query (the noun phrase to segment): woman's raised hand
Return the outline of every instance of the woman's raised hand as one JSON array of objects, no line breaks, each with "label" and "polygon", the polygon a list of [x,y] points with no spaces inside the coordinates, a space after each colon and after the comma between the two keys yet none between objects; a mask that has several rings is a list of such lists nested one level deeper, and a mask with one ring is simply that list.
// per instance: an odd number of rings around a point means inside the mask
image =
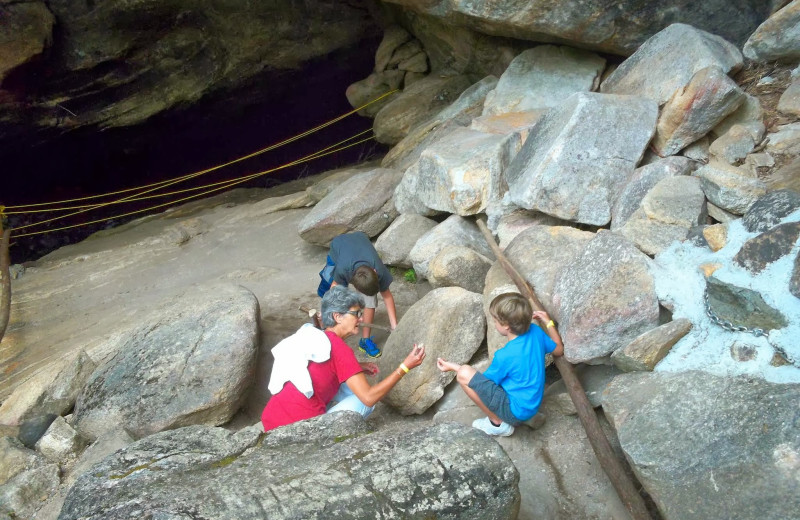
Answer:
[{"label": "woman's raised hand", "polygon": [[405,359],[404,363],[407,368],[412,369],[420,365],[424,359],[426,354],[424,348],[424,344],[420,343],[419,345],[415,344],[411,351]]}]

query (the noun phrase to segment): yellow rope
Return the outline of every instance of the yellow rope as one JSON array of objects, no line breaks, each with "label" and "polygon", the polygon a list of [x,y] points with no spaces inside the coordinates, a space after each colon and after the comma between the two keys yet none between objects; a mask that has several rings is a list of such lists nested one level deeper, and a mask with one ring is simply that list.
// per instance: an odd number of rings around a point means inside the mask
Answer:
[{"label": "yellow rope", "polygon": [[[176,195],[183,193],[199,190],[233,181],[238,179],[227,180],[171,192],[139,197],[138,194],[131,197],[135,198],[120,199],[105,203],[106,206],[155,198]],[[61,208],[32,210],[18,213],[22,214],[45,213],[51,213],[61,211],[68,211],[78,209],[84,209],[88,208],[90,210],[101,206],[97,204],[72,206]],[[370,128],[342,141],[333,146],[337,146],[362,135],[371,132]],[[331,147],[320,150],[325,151]],[[0,214],[2,214],[2,210],[0,207]],[[12,212],[8,214],[18,214]],[[59,218],[66,218],[64,217],[56,217]],[[35,225],[35,223],[29,225]]]},{"label": "yellow rope", "polygon": [[[130,188],[109,193],[59,201],[25,205],[7,206],[6,209],[15,209],[46,206],[86,200],[110,196],[153,187],[163,187],[229,166],[275,149],[295,141],[320,130],[356,113],[368,106],[375,103],[399,90],[395,89],[382,95],[375,99],[351,111],[311,129],[280,142],[220,165],[214,166],[210,168],[189,174],[173,179],[134,188]],[[26,213],[24,212],[17,212],[13,214]],[[11,211],[6,214],[12,214]]]},{"label": "yellow rope", "polygon": [[30,233],[15,235],[15,238],[19,238],[64,230],[124,217],[172,205],[228,188],[266,174],[319,158],[330,154],[335,153],[370,140],[374,139],[374,135],[338,149],[331,150],[324,153],[321,153],[337,145],[333,145],[297,160],[275,168],[267,170],[229,181],[223,186],[212,189],[205,192],[189,196],[178,200],[123,214],[74,225]]}]

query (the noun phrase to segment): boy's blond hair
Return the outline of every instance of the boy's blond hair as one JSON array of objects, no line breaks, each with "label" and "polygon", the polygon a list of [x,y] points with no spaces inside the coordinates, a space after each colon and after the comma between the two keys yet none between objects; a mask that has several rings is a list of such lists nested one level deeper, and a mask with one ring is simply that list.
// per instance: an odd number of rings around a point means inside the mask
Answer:
[{"label": "boy's blond hair", "polygon": [[532,317],[532,309],[527,299],[518,293],[505,293],[498,296],[491,302],[489,310],[491,315],[502,325],[507,325],[514,334],[518,336],[526,333],[529,329]]}]

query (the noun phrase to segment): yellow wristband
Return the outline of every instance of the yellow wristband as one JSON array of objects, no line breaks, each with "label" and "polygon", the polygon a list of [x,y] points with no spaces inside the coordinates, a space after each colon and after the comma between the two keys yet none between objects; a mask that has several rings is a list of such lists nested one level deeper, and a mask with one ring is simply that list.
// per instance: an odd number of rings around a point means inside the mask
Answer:
[{"label": "yellow wristband", "polygon": [[547,323],[546,328],[548,329],[555,326],[555,325],[552,319]]},{"label": "yellow wristband", "polygon": [[409,372],[409,368],[403,363],[401,363],[398,367],[404,371],[404,373],[408,373]]}]

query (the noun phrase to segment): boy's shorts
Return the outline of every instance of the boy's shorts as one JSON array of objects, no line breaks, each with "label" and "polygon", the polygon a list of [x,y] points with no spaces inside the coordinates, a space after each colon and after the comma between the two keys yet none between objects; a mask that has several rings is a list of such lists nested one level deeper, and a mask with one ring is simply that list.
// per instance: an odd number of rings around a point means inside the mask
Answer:
[{"label": "boy's shorts", "polygon": [[484,376],[481,372],[477,372],[468,383],[468,387],[475,391],[485,406],[488,408],[505,422],[513,426],[517,426],[523,422],[516,418],[511,411],[510,405],[510,401],[506,392],[503,388]]}]

